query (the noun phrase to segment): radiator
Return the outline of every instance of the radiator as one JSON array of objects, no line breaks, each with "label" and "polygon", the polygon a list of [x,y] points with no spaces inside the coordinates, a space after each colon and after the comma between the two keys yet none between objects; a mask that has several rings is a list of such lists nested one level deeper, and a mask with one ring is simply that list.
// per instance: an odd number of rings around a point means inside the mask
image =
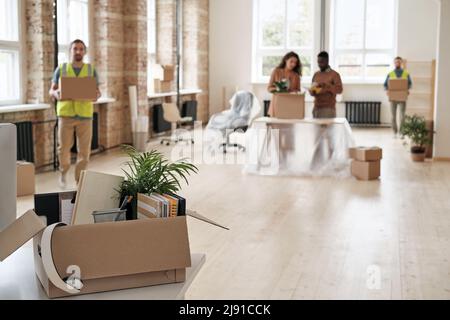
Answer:
[{"label": "radiator", "polygon": [[361,101],[345,101],[346,107],[346,117],[349,123],[356,125],[377,125],[381,124],[380,116],[381,114],[381,102]]},{"label": "radiator", "polygon": [[21,122],[15,123],[17,130],[17,160],[23,160],[29,162],[34,163],[34,153],[33,126],[32,122],[28,121],[26,122]]},{"label": "radiator", "polygon": [[192,100],[190,101],[185,101],[182,106],[181,117],[192,117],[193,121],[196,121],[197,119],[197,107],[198,103],[196,100]]},{"label": "radiator", "polygon": [[150,109],[153,114],[152,116],[153,118],[153,131],[156,133],[160,133],[171,130],[171,124],[168,122],[164,120],[163,113],[163,108],[161,104],[159,104],[152,106],[154,107]]}]

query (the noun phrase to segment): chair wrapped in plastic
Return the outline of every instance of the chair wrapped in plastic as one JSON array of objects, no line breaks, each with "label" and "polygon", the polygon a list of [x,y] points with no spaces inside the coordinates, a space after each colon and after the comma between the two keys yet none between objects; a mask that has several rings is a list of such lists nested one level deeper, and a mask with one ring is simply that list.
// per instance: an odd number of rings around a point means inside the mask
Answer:
[{"label": "chair wrapped in plastic", "polygon": [[222,139],[222,143],[219,144],[219,147],[223,148],[223,152],[226,153],[228,147],[235,147],[241,150],[245,150],[244,146],[240,144],[230,142],[230,135],[235,132],[246,132],[252,121],[259,115],[261,108],[258,100],[254,94],[248,91],[239,91],[230,99],[230,109],[214,115],[211,118],[206,128],[207,131],[211,137],[211,132],[220,132]]}]

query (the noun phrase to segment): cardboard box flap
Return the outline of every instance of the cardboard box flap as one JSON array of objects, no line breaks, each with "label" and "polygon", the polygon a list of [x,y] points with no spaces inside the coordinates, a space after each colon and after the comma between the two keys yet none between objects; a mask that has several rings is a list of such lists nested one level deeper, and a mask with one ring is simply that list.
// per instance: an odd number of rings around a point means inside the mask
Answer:
[{"label": "cardboard box flap", "polygon": [[1,232],[0,233],[0,261],[4,260],[36,235],[47,227],[43,220],[37,216],[33,210],[30,210],[23,215],[10,225]]},{"label": "cardboard box flap", "polygon": [[52,237],[52,255],[58,273],[64,278],[68,267],[75,265],[79,267],[81,272],[81,278],[85,280],[169,270],[182,269],[190,266],[191,262],[186,217],[154,219],[109,223],[69,226],[60,227],[55,230]]}]

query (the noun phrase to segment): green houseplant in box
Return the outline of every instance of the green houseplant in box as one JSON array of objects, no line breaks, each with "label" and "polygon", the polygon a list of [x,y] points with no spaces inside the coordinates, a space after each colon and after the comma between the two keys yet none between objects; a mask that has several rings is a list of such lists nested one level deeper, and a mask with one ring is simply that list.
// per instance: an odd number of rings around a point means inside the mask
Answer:
[{"label": "green houseplant in box", "polygon": [[411,155],[413,161],[424,162],[426,155],[426,147],[430,142],[429,135],[430,131],[427,129],[425,119],[422,117],[415,115],[411,116],[405,116],[405,120],[402,126],[400,131],[402,135],[408,137],[411,142]]},{"label": "green houseplant in box", "polygon": [[125,179],[120,188],[120,192],[122,199],[127,196],[133,196],[133,200],[128,210],[127,219],[135,219],[137,215],[137,193],[147,194],[156,193],[162,194],[177,193],[181,188],[181,182],[188,184],[188,176],[194,173],[198,173],[198,168],[194,165],[183,160],[174,162],[170,162],[159,152],[155,150],[148,152],[140,153],[133,147],[127,145],[122,147],[126,154],[129,156],[130,160],[126,162],[126,167],[123,171],[125,175]]}]

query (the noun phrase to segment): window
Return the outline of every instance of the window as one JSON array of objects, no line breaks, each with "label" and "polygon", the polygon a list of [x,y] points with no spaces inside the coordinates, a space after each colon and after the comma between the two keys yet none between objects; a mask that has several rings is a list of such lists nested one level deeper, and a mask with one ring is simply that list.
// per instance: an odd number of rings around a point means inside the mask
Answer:
[{"label": "window", "polygon": [[333,38],[332,49],[335,68],[339,71],[344,79],[359,81],[376,81],[384,80],[384,78],[389,71],[395,52],[396,28],[396,0],[334,0],[332,31]]},{"label": "window", "polygon": [[80,39],[84,41],[87,47],[89,48],[89,7],[88,0],[58,0],[57,4],[58,18],[58,43],[59,47],[58,54],[58,59],[59,63],[68,62],[69,58],[69,46],[72,41],[76,39]]},{"label": "window", "polygon": [[21,33],[19,19],[19,11],[20,13],[19,1],[15,0],[0,0],[0,84],[0,104],[20,103],[22,99],[21,80],[21,65],[20,61],[21,57],[20,53],[21,51]]},{"label": "window", "polygon": [[267,82],[272,70],[280,63],[283,56],[290,51],[294,51],[298,53],[302,61],[303,67],[303,76],[309,79],[312,75],[312,62],[316,51],[318,51],[320,40],[319,38],[320,12],[318,1],[312,0],[254,0],[254,14],[255,20],[253,36],[254,40],[253,75],[254,81],[259,82]]},{"label": "window", "polygon": [[147,75],[148,85],[148,91],[153,93],[153,66],[156,62],[156,4],[156,0],[147,0],[147,33],[148,63],[147,67],[148,69]]}]

